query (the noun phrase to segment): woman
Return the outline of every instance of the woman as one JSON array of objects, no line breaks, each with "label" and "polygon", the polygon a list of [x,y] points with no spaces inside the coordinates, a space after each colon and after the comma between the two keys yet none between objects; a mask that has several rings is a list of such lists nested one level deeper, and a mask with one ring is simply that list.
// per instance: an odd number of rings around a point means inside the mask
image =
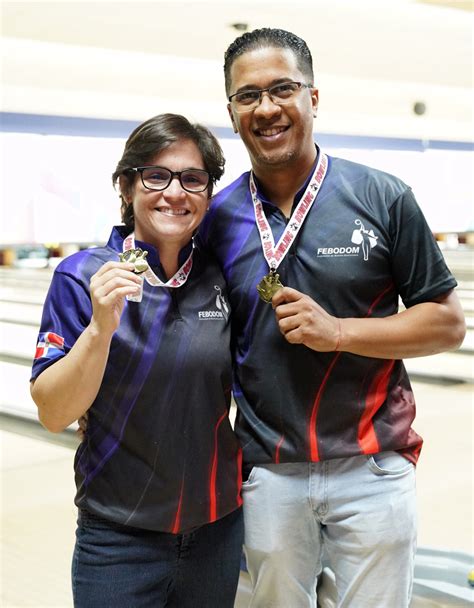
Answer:
[{"label": "woman", "polygon": [[231,378],[228,310],[223,279],[214,261],[193,245],[193,235],[206,212],[214,183],[222,176],[224,161],[218,142],[208,130],[178,115],[168,114],[153,117],[135,129],[130,136],[112,179],[119,186],[124,226],[115,226],[106,247],[84,250],[67,258],[57,267],[44,307],[37,353],[33,367],[31,391],[43,426],[56,433],[87,413],[87,430],[75,457],[76,499],[79,512],[72,572],[75,607],[232,607],[238,581],[242,539],[240,451],[228,419]]}]

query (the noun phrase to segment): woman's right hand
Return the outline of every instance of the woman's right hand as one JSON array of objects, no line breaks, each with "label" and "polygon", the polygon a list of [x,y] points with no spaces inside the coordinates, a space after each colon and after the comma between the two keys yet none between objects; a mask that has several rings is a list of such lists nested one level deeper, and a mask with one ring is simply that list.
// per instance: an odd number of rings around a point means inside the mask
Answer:
[{"label": "woman's right hand", "polygon": [[125,296],[130,295],[136,295],[140,290],[141,278],[133,272],[134,264],[126,262],[106,262],[90,279],[90,289],[93,311],[91,323],[98,331],[113,334],[117,329],[120,323],[120,319],[124,306]]}]

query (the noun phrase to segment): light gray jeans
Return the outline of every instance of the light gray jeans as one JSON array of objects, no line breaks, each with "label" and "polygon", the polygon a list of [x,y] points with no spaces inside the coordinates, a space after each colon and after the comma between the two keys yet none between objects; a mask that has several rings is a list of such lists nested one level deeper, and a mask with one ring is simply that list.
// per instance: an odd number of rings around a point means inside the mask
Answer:
[{"label": "light gray jeans", "polygon": [[[335,575],[338,599],[335,605],[339,608],[407,608],[411,597],[416,543],[415,466],[395,452],[386,452],[372,456],[360,456],[315,463],[272,464],[254,467],[243,487],[245,534],[245,552],[253,589],[250,608],[316,608],[318,579],[325,560]],[[324,604],[322,589],[318,599]]]}]

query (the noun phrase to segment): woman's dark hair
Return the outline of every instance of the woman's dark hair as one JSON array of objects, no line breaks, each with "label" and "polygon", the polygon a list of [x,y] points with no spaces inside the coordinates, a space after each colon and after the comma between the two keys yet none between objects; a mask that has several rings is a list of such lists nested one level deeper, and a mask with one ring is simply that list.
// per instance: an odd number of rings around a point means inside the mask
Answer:
[{"label": "woman's dark hair", "polygon": [[292,51],[296,58],[298,67],[301,72],[308,80],[308,84],[313,84],[314,79],[312,57],[311,53],[305,41],[294,34],[285,30],[274,28],[262,28],[245,33],[234,40],[229,46],[224,57],[224,68],[226,95],[230,96],[231,78],[230,73],[231,67],[235,60],[247,52],[257,49],[270,47],[288,49]]},{"label": "woman's dark hair", "polygon": [[[146,165],[151,162],[156,155],[173,143],[184,140],[190,140],[194,142],[201,153],[205,169],[209,172],[211,177],[208,188],[208,196],[211,197],[214,184],[223,176],[225,160],[222,150],[215,136],[205,127],[199,124],[192,124],[182,115],[167,113],[153,117],[138,126],[130,135],[126,142],[123,154],[112,176],[114,187],[119,179],[125,186],[124,190],[131,190],[137,175],[133,172],[127,172],[127,169]],[[127,203],[120,191],[122,222],[133,232],[134,224],[133,205]]]}]

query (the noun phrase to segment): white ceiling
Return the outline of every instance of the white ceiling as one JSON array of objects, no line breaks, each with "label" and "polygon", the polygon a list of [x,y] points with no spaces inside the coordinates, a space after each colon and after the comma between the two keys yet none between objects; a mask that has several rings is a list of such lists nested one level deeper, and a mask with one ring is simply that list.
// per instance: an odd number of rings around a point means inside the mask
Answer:
[{"label": "white ceiling", "polygon": [[[188,104],[197,90],[202,102],[207,99],[225,106],[222,71],[223,55],[228,45],[239,33],[231,24],[244,23],[251,29],[268,26],[285,28],[304,38],[312,50],[318,84],[325,83],[330,99],[348,109],[352,100],[362,108],[365,102],[379,101],[372,113],[391,112],[391,102],[400,90],[405,105],[420,99],[430,101],[433,108],[440,102],[440,112],[462,113],[472,86],[472,2],[459,1],[373,0],[283,0],[229,1],[225,0],[175,1],[160,0],[131,2],[62,0],[54,2],[2,1],[1,7],[3,46],[2,76],[4,110],[26,112],[36,104],[37,112],[66,114],[70,111],[68,97],[81,91],[84,113],[91,115],[99,105],[98,95],[115,94],[115,104],[109,104],[111,116],[115,106],[117,115],[132,116],[131,105],[139,115],[147,113],[149,106],[143,106],[141,98],[148,96],[181,99],[185,96]],[[63,109],[53,102],[53,93],[64,101]],[[80,49],[81,60],[72,57],[72,49]],[[447,99],[462,100],[463,110]],[[224,111],[215,121],[223,121]]]},{"label": "white ceiling", "polygon": [[413,1],[399,0],[354,1],[334,0],[281,1],[277,0],[239,1],[211,1],[161,0],[129,2],[102,1],[96,2],[63,0],[54,2],[2,2],[2,36],[103,48],[222,61],[224,51],[238,33],[230,24],[247,23],[250,29],[261,27],[282,27],[296,33],[306,40],[313,52],[316,66],[326,72],[354,77],[417,81],[458,86],[470,86],[472,77],[472,13],[446,8],[473,5],[469,2],[438,2],[433,6]]}]

